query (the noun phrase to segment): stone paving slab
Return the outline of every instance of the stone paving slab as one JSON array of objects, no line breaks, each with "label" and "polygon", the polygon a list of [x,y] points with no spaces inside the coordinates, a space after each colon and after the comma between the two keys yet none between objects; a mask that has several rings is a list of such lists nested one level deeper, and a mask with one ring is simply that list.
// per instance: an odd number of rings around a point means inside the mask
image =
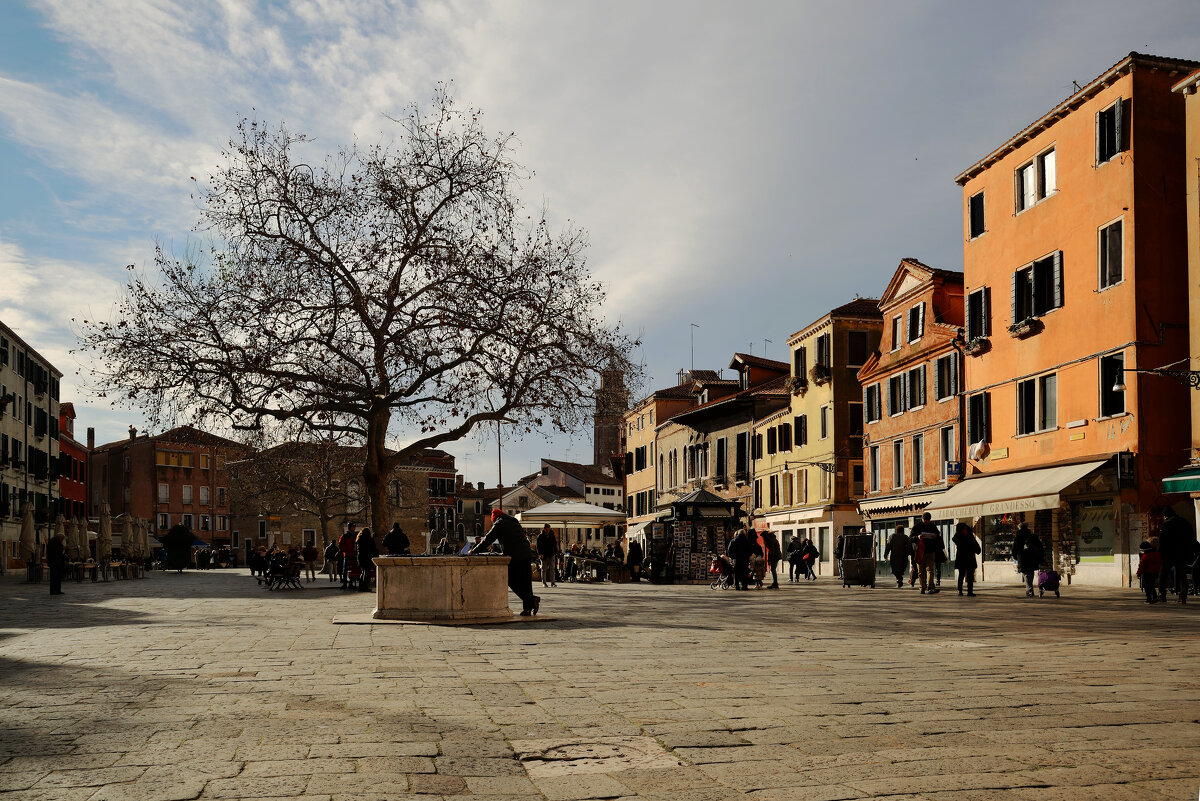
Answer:
[{"label": "stone paving slab", "polygon": [[[1200,606],[1146,606],[1134,591],[1068,588],[1062,599],[1024,599],[1018,586],[983,585],[977,600],[889,589],[846,591],[830,582],[784,587],[779,593],[715,593],[702,586],[564,585],[543,591],[547,616],[514,619],[526,626],[412,626],[371,620],[369,594],[265,592],[241,570],[152,574],[146,580],[66,585],[64,597],[0,576],[0,801],[160,801],[249,798],[585,801],[589,799],[820,801],[866,798],[972,801],[1190,799],[1200,794],[1200,690]],[[616,743],[652,758],[647,768],[603,761]],[[530,741],[568,747],[541,751],[528,763]]]}]

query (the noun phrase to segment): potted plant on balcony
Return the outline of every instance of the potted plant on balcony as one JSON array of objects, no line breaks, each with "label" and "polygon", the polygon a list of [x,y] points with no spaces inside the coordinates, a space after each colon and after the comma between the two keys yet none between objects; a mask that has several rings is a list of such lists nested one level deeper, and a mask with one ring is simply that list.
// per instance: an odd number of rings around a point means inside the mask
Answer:
[{"label": "potted plant on balcony", "polygon": [[1008,332],[1012,337],[1020,339],[1031,336],[1042,330],[1042,323],[1035,318],[1030,317],[1014,323],[1008,327]]},{"label": "potted plant on balcony", "polygon": [[828,383],[831,377],[831,371],[828,365],[817,363],[810,369],[810,377],[813,383],[819,386]]},{"label": "potted plant on balcony", "polygon": [[984,336],[978,336],[965,342],[963,346],[963,352],[969,355],[975,356],[980,355],[986,352],[990,349],[990,340]]}]

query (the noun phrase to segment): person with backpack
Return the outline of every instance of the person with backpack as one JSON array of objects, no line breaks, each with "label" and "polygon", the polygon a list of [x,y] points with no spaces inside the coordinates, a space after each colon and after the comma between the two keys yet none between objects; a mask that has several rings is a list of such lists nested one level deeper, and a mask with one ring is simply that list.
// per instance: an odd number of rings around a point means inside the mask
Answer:
[{"label": "person with backpack", "polygon": [[820,560],[821,556],[820,552],[810,538],[805,538],[805,543],[802,557],[806,580],[816,581],[817,579],[814,569],[815,564]]},{"label": "person with backpack", "polygon": [[1026,597],[1034,598],[1034,578],[1043,561],[1045,549],[1040,539],[1028,528],[1027,524],[1022,523],[1014,536],[1013,545],[1013,555],[1016,561],[1018,570],[1023,576],[1026,584]]}]

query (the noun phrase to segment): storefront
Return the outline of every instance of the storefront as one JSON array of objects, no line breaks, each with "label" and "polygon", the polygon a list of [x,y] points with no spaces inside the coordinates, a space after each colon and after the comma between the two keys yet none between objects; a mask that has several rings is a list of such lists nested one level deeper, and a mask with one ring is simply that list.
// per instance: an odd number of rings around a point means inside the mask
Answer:
[{"label": "storefront", "polygon": [[725,553],[728,544],[745,518],[741,502],[728,500],[706,490],[698,490],[670,503],[664,511],[667,515],[659,522],[649,524],[649,551],[651,558],[651,580],[666,583],[704,583],[708,581],[709,566],[714,556]]},{"label": "storefront", "polygon": [[[911,536],[912,527],[921,520],[926,509],[946,494],[947,490],[906,495],[897,495],[859,502],[859,508],[869,533],[873,534],[877,572],[878,576],[891,575],[891,568],[885,556],[888,541],[898,526]],[[939,569],[939,576],[953,574],[954,547],[952,541],[956,520],[935,515],[933,522],[937,527],[943,539],[947,560]]]},{"label": "storefront", "polygon": [[926,509],[937,518],[969,522],[982,542],[980,580],[1018,581],[1012,553],[1013,536],[1022,523],[1043,541],[1047,565],[1053,566],[1067,582],[1108,586],[1129,586],[1131,553],[1135,552],[1142,535],[1142,519],[1133,503],[1124,503],[1113,458],[996,474],[982,474],[963,481]]}]

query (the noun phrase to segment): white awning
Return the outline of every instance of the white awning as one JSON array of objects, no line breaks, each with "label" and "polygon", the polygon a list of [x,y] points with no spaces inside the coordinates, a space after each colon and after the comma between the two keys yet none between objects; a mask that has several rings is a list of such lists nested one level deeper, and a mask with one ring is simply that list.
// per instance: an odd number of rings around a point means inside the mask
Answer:
[{"label": "white awning", "polygon": [[517,519],[526,525],[534,525],[548,523],[574,527],[603,527],[607,525],[622,523],[627,519],[624,510],[613,510],[577,501],[556,501],[527,510],[517,515]]},{"label": "white awning", "polygon": [[627,528],[626,537],[631,540],[636,539],[644,539],[648,534],[648,528],[655,521],[646,521],[631,525]]},{"label": "white awning", "polygon": [[829,515],[829,506],[820,506],[805,508],[793,509],[767,514],[759,514],[755,516],[757,520],[766,524],[773,530],[778,528],[821,520]]},{"label": "white awning", "polygon": [[954,486],[924,510],[932,515],[934,519],[959,519],[1026,511],[1055,508],[1060,502],[1060,491],[1107,463],[1108,459],[1078,464],[997,475],[984,475],[967,479]]},{"label": "white awning", "polygon": [[859,501],[858,506],[860,513],[868,519],[873,518],[900,515],[907,513],[913,514],[924,511],[925,507],[941,499],[949,490],[942,489],[938,491],[904,495],[894,495]]}]

